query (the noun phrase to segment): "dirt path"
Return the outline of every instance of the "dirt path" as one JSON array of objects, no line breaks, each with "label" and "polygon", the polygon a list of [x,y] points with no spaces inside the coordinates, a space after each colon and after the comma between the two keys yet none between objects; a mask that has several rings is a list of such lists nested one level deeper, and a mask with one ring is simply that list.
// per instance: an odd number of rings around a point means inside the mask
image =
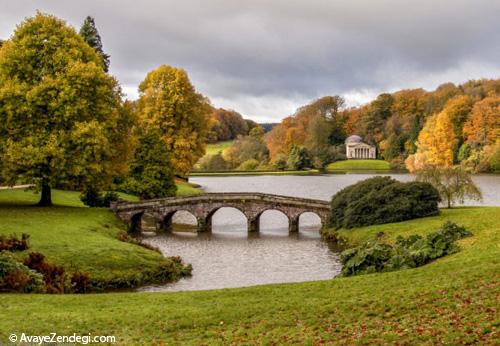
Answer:
[{"label": "dirt path", "polygon": [[33,186],[32,184],[27,184],[23,185],[7,186],[0,186],[0,190],[17,189],[27,188]]}]

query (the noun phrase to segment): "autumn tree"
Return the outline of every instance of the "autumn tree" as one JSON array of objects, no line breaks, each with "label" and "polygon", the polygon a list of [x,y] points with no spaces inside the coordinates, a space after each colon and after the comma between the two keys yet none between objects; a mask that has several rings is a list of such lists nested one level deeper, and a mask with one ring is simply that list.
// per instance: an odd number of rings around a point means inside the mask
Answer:
[{"label": "autumn tree", "polygon": [[494,144],[500,137],[500,94],[490,96],[474,104],[471,114],[469,118],[464,125],[463,132],[467,142],[481,146]]},{"label": "autumn tree", "polygon": [[110,61],[110,56],[103,51],[103,47],[100,35],[95,25],[94,18],[90,16],[87,16],[82,25],[79,33],[83,38],[86,43],[93,48],[94,48],[101,58],[104,66],[104,71],[108,73]]},{"label": "autumn tree", "polygon": [[51,205],[51,186],[74,186],[82,189],[87,186],[106,187],[117,172],[112,163],[117,154],[117,143],[121,142],[118,126],[121,115],[119,111],[121,100],[120,89],[115,79],[104,72],[100,57],[77,33],[63,21],[53,16],[38,13],[35,17],[29,18],[19,25],[13,35],[0,50],[0,141],[2,168],[2,175],[8,184],[13,185],[20,181],[36,185],[41,191],[40,206]]},{"label": "autumn tree", "polygon": [[163,65],[149,73],[139,87],[139,99],[137,103],[139,120],[142,126],[152,126],[160,130],[162,139],[165,144],[164,149],[171,154],[171,159],[175,174],[186,175],[197,161],[204,155],[209,113],[208,101],[200,94],[196,92],[184,70],[166,65]]},{"label": "autumn tree", "polygon": [[224,141],[235,139],[241,135],[247,135],[249,132],[249,121],[244,119],[241,114],[235,111],[219,108],[212,111],[209,129],[209,137],[211,142]]},{"label": "autumn tree", "polygon": [[283,155],[288,156],[294,146],[304,147],[308,139],[308,132],[312,121],[318,117],[324,119],[328,132],[325,145],[339,144],[343,142],[346,136],[344,123],[345,119],[344,114],[345,102],[343,98],[339,96],[325,96],[297,109],[296,113],[293,116],[285,118],[281,123],[276,126],[267,134],[265,139],[270,151],[273,162],[278,156]]},{"label": "autumn tree", "polygon": [[453,165],[454,159],[454,154],[457,147],[457,142],[455,135],[453,124],[450,118],[450,112],[454,107],[449,108],[445,107],[441,112],[428,118],[418,138],[416,154],[410,156],[406,161],[407,168],[411,171],[418,170],[428,166],[449,167]]},{"label": "autumn tree", "polygon": [[429,166],[417,171],[417,180],[429,183],[437,189],[442,199],[446,201],[448,208],[451,208],[454,203],[458,202],[463,204],[466,197],[475,200],[481,200],[482,198],[481,192],[472,179],[471,175],[461,166],[449,167],[443,167]]}]

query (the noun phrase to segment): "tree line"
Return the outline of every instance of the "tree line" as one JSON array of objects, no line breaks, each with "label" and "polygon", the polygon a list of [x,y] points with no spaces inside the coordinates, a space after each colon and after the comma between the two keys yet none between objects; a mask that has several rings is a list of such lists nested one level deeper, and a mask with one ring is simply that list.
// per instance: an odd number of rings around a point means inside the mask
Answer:
[{"label": "tree line", "polygon": [[472,172],[488,172],[500,170],[500,79],[490,80],[471,80],[461,85],[445,83],[432,92],[421,89],[402,90],[397,92],[380,94],[374,101],[359,107],[347,108],[343,99],[338,96],[322,97],[303,107],[299,108],[295,114],[286,118],[271,130],[265,139],[269,149],[271,162],[279,166],[299,150],[309,153],[309,165],[320,169],[328,162],[345,159],[343,142],[348,135],[355,134],[360,135],[366,142],[376,146],[379,158],[389,161],[396,167],[406,167],[412,172],[427,166],[437,166],[450,167],[459,163]]}]

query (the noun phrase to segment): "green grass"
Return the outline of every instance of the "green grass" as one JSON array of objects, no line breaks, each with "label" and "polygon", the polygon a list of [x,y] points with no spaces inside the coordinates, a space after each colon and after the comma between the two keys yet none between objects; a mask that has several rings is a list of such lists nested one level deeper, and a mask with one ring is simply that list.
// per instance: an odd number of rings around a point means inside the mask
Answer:
[{"label": "green grass", "polygon": [[181,197],[199,194],[203,192],[201,188],[198,185],[186,182],[179,180],[176,181],[177,189],[177,196]]},{"label": "green grass", "polygon": [[228,141],[224,141],[211,144],[207,144],[206,151],[206,155],[214,155],[218,153],[222,153],[234,143],[234,140],[230,140]]},{"label": "green grass", "polygon": [[[418,268],[387,273],[381,273],[315,282],[260,286],[248,288],[193,292],[165,293],[120,293],[77,295],[32,295],[4,294],[0,300],[0,308],[5,318],[0,319],[0,343],[11,333],[43,334],[55,331],[60,334],[89,333],[96,335],[115,335],[122,344],[159,344],[162,340],[167,344],[245,344],[249,345],[272,344],[385,344],[418,345],[453,344],[496,344],[499,320],[498,314],[500,239],[500,207],[469,207],[441,211],[441,215],[418,220],[363,228],[342,232],[353,242],[360,242],[382,230],[390,237],[415,233],[424,234],[434,231],[447,219],[466,226],[474,235],[460,241],[461,251]],[[19,218],[37,219],[37,215],[24,214],[13,216],[4,212],[1,218],[23,222]],[[51,246],[57,246],[61,240],[54,236]],[[76,238],[79,229],[73,229]],[[100,256],[106,256],[106,251],[102,251]]]},{"label": "green grass", "polygon": [[110,210],[101,208],[86,208],[79,199],[80,193],[69,191],[52,190],[54,206],[42,208],[34,206],[40,197],[32,191],[26,191],[22,189],[0,190],[0,234],[14,234],[28,233],[30,237],[31,251],[38,251],[47,256],[48,260],[64,266],[69,271],[83,271],[89,273],[93,279],[107,281],[119,278],[132,278],[145,270],[152,270],[165,260],[160,254],[136,245],[120,241],[116,237],[119,232],[126,230],[125,226]]},{"label": "green grass", "polygon": [[357,171],[386,171],[390,170],[390,166],[389,162],[382,160],[342,160],[344,161],[339,161],[332,163],[327,166],[327,171],[338,171],[342,172]]}]

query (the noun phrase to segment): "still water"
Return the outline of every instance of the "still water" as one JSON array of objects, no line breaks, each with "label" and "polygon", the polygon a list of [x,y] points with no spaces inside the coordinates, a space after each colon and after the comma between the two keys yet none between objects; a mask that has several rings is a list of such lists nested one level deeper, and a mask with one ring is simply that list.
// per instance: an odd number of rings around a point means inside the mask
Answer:
[{"label": "still water", "polygon": [[[321,240],[318,232],[320,225],[319,217],[313,214],[304,214],[300,220],[300,233],[292,235],[288,235],[288,222],[286,216],[277,211],[266,211],[261,218],[261,231],[257,234],[248,234],[246,220],[240,211],[230,208],[221,208],[213,217],[213,234],[200,234],[185,232],[176,232],[166,235],[145,234],[143,241],[158,247],[165,256],[181,256],[184,261],[193,265],[193,275],[176,283],[166,285],[145,287],[140,290],[153,291],[177,291],[240,287],[273,283],[295,282],[331,279],[341,271],[338,253]],[[207,192],[260,192],[326,200],[341,189],[358,181],[374,176],[369,174],[342,174],[318,176],[259,176],[225,177],[201,177],[191,178],[190,182],[198,184]],[[476,175],[473,179],[483,192],[483,202],[467,201],[466,205],[500,205],[500,175]],[[174,217],[174,223],[192,224],[196,221],[191,214],[179,212]],[[414,179],[410,174],[390,174],[394,178],[401,181],[410,181]]]}]

